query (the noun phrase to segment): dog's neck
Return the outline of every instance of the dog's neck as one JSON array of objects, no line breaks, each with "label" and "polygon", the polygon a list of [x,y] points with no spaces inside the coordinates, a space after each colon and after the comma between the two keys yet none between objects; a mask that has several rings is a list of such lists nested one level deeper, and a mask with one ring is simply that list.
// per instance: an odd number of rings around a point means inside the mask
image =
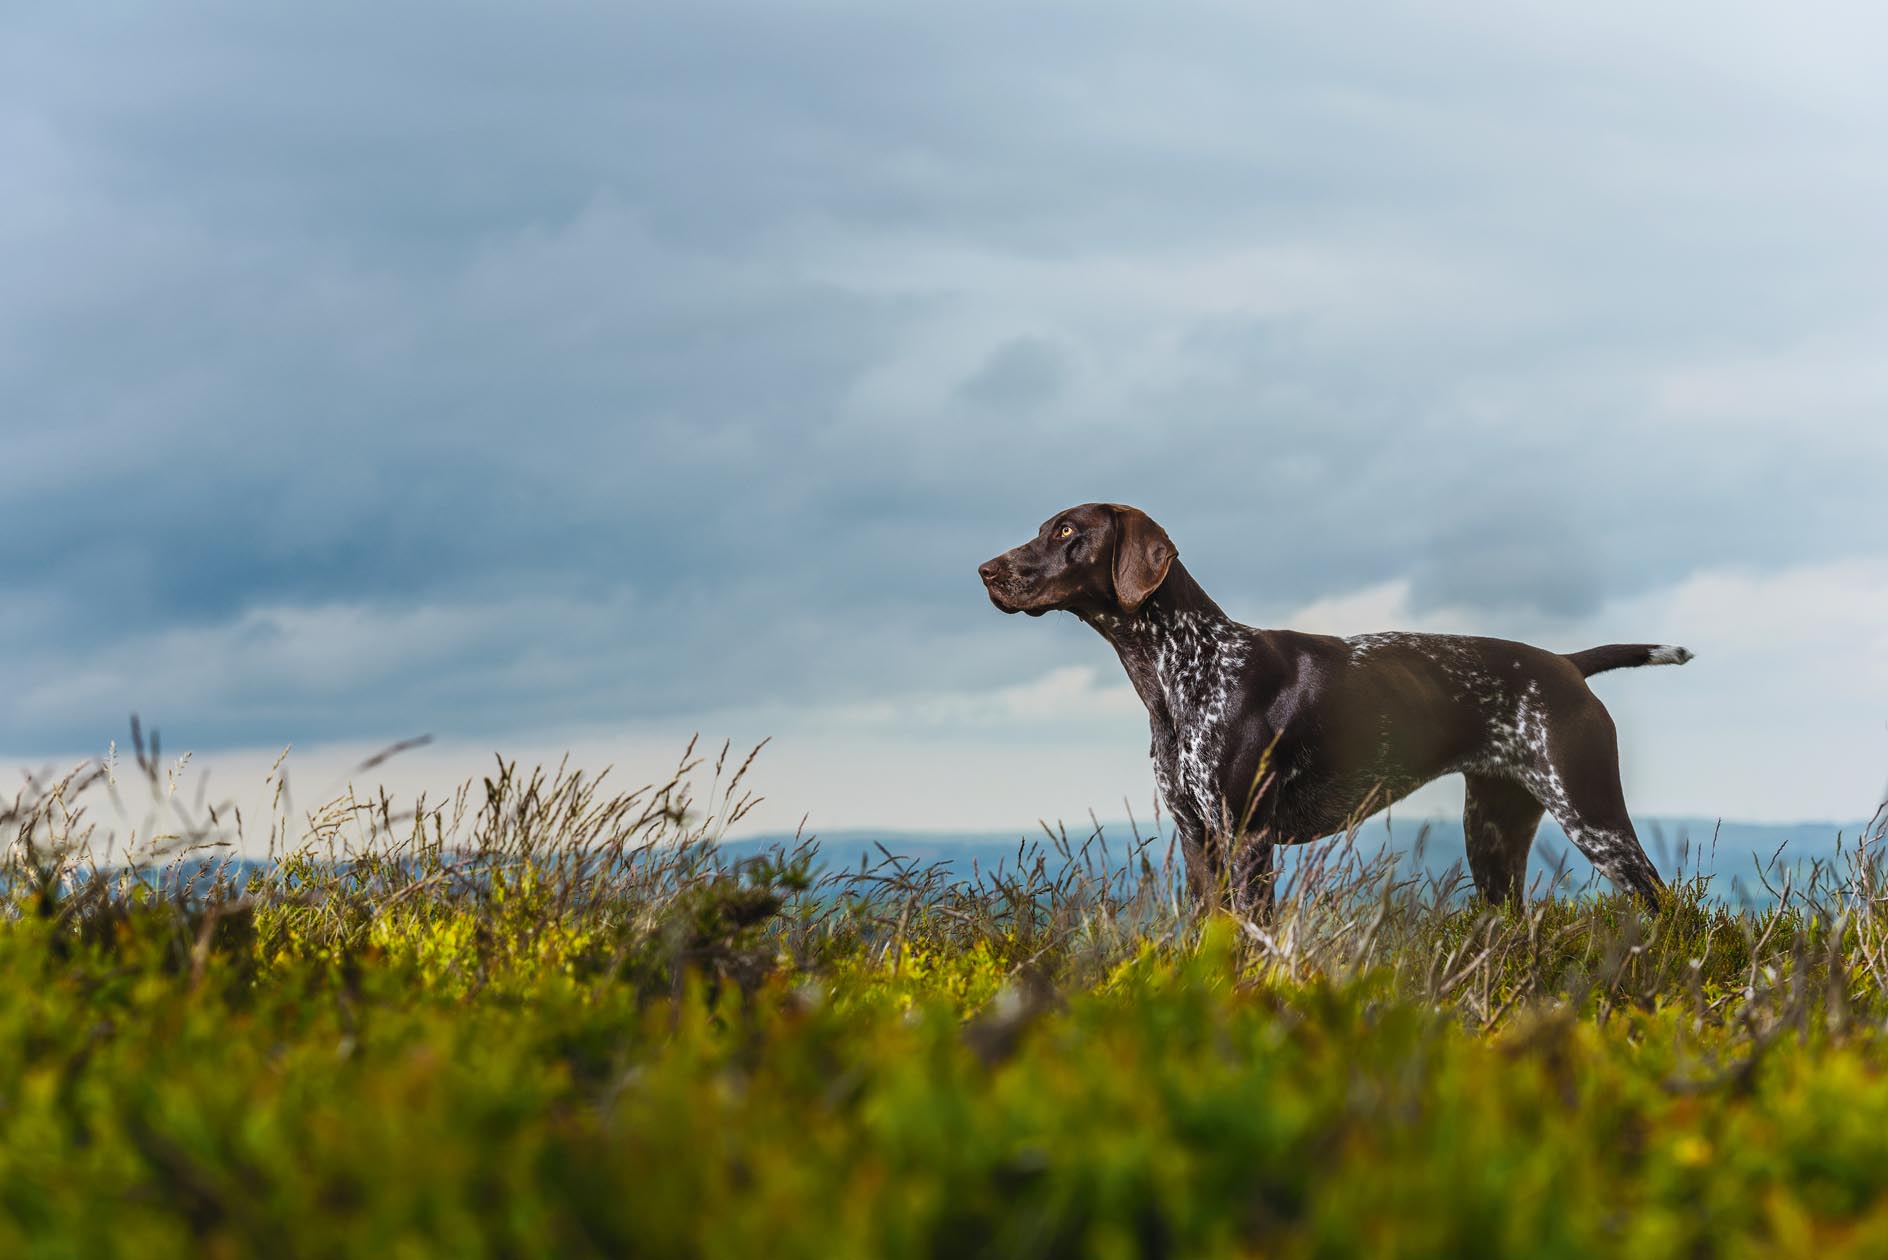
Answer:
[{"label": "dog's neck", "polygon": [[1231,620],[1176,559],[1163,582],[1133,615],[1111,610],[1080,614],[1115,648],[1131,681],[1156,723],[1172,731],[1184,728],[1194,716],[1212,710],[1229,685],[1231,675],[1246,654],[1251,630]]}]

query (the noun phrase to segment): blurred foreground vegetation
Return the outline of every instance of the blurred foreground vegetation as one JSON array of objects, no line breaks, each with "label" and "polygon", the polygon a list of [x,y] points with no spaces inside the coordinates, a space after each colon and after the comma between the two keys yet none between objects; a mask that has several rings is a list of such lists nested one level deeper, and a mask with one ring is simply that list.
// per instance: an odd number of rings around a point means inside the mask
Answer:
[{"label": "blurred foreground vegetation", "polygon": [[670,783],[621,795],[578,773],[499,771],[439,805],[344,799],[268,836],[275,860],[257,871],[205,863],[201,845],[227,818],[167,834],[169,867],[103,854],[83,801],[119,785],[94,773],[34,786],[0,811],[13,874],[0,927],[0,1255],[506,1256],[1236,1255],[1589,1256],[1888,1254],[1888,912],[1869,842],[1777,890],[1773,908],[1732,912],[1693,879],[1653,914],[1593,891],[1493,912],[1444,883],[1359,860],[1341,844],[1305,867],[1268,923],[1247,923],[1187,897],[1161,843],[1052,836],[963,881],[891,859],[865,871],[820,871],[810,844],[731,865],[713,843],[750,803],[725,753],[698,808],[688,768]]}]

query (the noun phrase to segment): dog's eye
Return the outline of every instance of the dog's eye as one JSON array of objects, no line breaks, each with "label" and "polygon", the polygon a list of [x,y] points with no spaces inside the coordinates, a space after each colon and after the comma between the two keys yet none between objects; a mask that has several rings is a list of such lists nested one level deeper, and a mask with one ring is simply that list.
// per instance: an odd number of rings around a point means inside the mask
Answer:
[{"label": "dog's eye", "polygon": [[1058,536],[1062,538],[1070,538],[1075,532],[1072,525],[1064,524],[1058,532]]}]

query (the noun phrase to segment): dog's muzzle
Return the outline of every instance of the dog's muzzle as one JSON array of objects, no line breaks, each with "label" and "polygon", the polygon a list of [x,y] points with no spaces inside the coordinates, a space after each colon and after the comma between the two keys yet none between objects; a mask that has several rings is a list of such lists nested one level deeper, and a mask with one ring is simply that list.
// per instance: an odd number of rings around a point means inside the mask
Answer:
[{"label": "dog's muzzle", "polygon": [[991,603],[999,610],[1007,614],[1022,612],[1032,616],[1041,616],[1043,610],[1028,608],[1015,598],[1015,576],[998,559],[983,563],[978,570]]}]

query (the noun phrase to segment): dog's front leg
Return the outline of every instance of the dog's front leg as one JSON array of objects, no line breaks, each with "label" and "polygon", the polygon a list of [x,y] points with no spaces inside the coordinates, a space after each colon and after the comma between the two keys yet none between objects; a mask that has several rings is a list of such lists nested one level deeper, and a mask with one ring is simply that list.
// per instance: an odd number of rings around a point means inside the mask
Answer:
[{"label": "dog's front leg", "polygon": [[1157,720],[1152,722],[1153,738],[1149,749],[1160,801],[1166,808],[1173,822],[1178,851],[1190,898],[1196,906],[1209,908],[1225,905],[1223,852],[1187,797],[1179,792],[1178,745],[1170,728]]},{"label": "dog's front leg", "polygon": [[1261,923],[1271,918],[1275,902],[1275,845],[1261,834],[1248,833],[1231,846],[1231,865],[1228,873],[1234,913]]},{"label": "dog's front leg", "polygon": [[1198,820],[1176,810],[1173,815],[1178,848],[1190,897],[1196,905],[1208,908],[1224,904],[1223,865],[1218,847]]}]

